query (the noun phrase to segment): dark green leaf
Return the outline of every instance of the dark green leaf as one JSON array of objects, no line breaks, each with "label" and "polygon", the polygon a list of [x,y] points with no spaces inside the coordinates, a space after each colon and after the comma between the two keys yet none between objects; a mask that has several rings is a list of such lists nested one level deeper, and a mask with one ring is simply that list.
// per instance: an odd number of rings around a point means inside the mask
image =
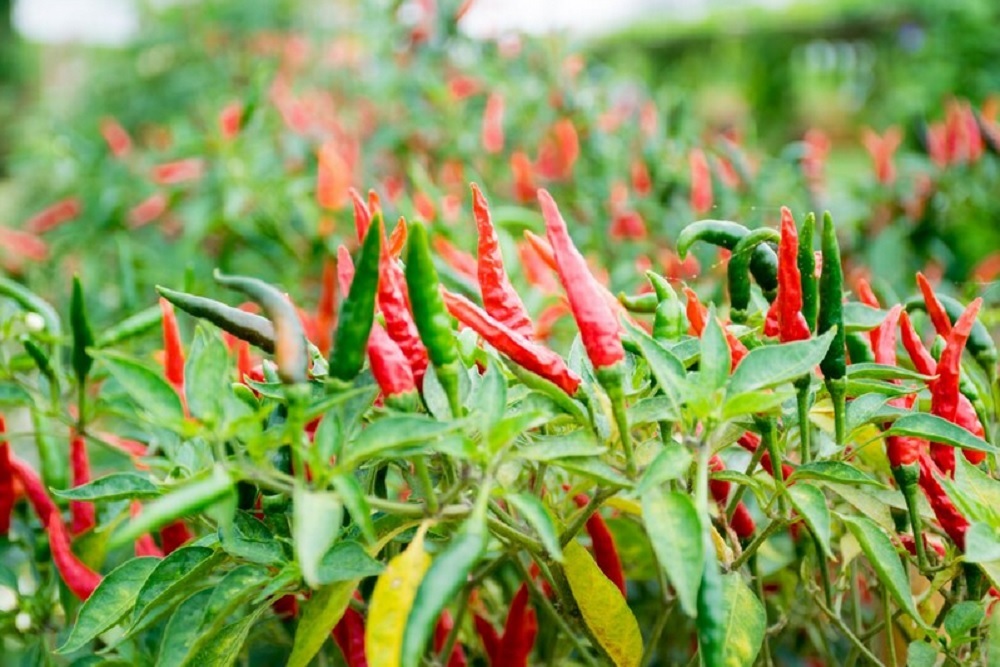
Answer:
[{"label": "dark green leaf", "polygon": [[642,496],[643,516],[649,538],[661,567],[676,592],[682,611],[692,618],[697,614],[697,598],[706,556],[701,522],[693,502],[688,495],[676,492],[666,492],[656,488],[650,488]]},{"label": "dark green leaf", "polygon": [[849,464],[838,461],[816,461],[800,465],[789,478],[788,482],[809,479],[847,484],[866,485],[885,487],[886,485],[868,474]]},{"label": "dark green leaf", "polygon": [[549,555],[555,562],[562,562],[562,550],[554,520],[542,501],[535,495],[528,493],[520,493],[516,494],[508,494],[506,498],[536,532]]},{"label": "dark green leaf", "polygon": [[321,583],[328,584],[355,579],[360,579],[379,575],[384,569],[384,565],[371,557],[362,545],[352,540],[345,540],[339,542],[323,555],[318,568],[318,578]]},{"label": "dark green leaf", "polygon": [[728,394],[732,396],[780,386],[812,372],[825,355],[835,333],[833,329],[820,336],[807,340],[775,345],[767,345],[753,349],[740,363],[729,382]]},{"label": "dark green leaf", "polygon": [[121,354],[109,351],[102,351],[98,357],[111,374],[130,396],[134,405],[139,409],[146,412],[166,425],[177,424],[183,420],[184,414],[180,399],[175,390],[155,371]]},{"label": "dark green leaf", "polygon": [[884,436],[895,435],[915,436],[924,439],[966,449],[987,452],[994,452],[994,446],[975,436],[965,429],[949,421],[935,415],[924,413],[911,413],[898,418],[889,430],[885,431]]},{"label": "dark green leaf", "polygon": [[112,473],[83,485],[62,491],[53,489],[53,493],[58,496],[70,500],[99,501],[109,501],[142,498],[152,498],[159,495],[159,489],[145,476],[133,473]]},{"label": "dark green leaf", "polygon": [[803,518],[822,549],[827,558],[832,558],[832,552],[830,548],[831,530],[831,518],[826,499],[823,494],[817,487],[806,484],[798,484],[787,487],[787,491],[792,504],[796,510]]},{"label": "dark green leaf", "polygon": [[231,531],[226,531],[220,535],[221,546],[229,554],[248,561],[268,565],[276,565],[284,562],[285,558],[283,549],[269,528],[261,521],[247,512],[236,512]]}]

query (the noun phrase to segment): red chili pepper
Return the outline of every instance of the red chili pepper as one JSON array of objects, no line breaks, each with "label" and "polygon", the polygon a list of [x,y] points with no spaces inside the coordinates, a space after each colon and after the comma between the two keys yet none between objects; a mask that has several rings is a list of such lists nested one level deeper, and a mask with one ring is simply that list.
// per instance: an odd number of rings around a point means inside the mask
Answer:
[{"label": "red chili pepper", "polygon": [[24,231],[34,234],[42,234],[53,229],[78,216],[83,209],[79,199],[75,197],[71,197],[59,201],[47,207],[30,218],[24,225]]},{"label": "red chili pepper", "polygon": [[529,593],[527,584],[522,584],[519,588],[512,601],[508,613],[502,638],[499,643],[498,658],[503,658],[503,662],[491,660],[491,667],[527,667],[538,630],[536,613],[529,603]]},{"label": "red chili pepper", "polygon": [[[595,511],[588,519],[586,525],[587,532],[591,539],[594,558],[596,563],[607,578],[618,587],[623,596],[627,596],[624,575],[620,558],[615,541],[602,516]],[[588,505],[589,498],[584,494],[579,494],[573,499],[579,508]]]},{"label": "red chili pepper", "polygon": [[941,473],[926,454],[922,454],[919,459],[920,469],[919,483],[937,519],[944,531],[960,549],[964,551],[965,535],[970,525],[968,521],[958,510],[947,495],[938,478]]},{"label": "red chili pepper", "polygon": [[320,295],[317,306],[315,321],[316,334],[315,343],[322,356],[327,357],[330,351],[333,330],[336,325],[337,264],[332,257],[326,257],[323,264]]},{"label": "red chili pepper", "polygon": [[[739,502],[730,524],[739,539],[744,539],[752,535],[755,529],[755,523],[744,503]],[[729,481],[714,479],[710,479],[709,488],[714,500],[724,511],[728,502],[731,486]],[[714,455],[709,462],[710,471],[719,472],[725,470],[724,463],[719,455]]]},{"label": "red chili pepper", "polygon": [[514,181],[514,192],[517,200],[523,203],[531,201],[535,196],[537,189],[534,173],[534,168],[528,156],[523,151],[515,151],[510,158],[510,166]]},{"label": "red chili pepper", "polygon": [[11,521],[11,517],[16,498],[14,486],[14,474],[11,463],[10,445],[3,436],[6,432],[6,424],[4,418],[0,415],[0,536],[8,535]]},{"label": "red chili pepper", "polygon": [[333,630],[333,636],[344,657],[348,667],[367,667],[367,661],[365,653],[365,620],[359,612],[352,608],[348,607],[343,616]]},{"label": "red chili pepper", "polygon": [[882,323],[873,331],[872,344],[875,362],[880,364],[896,366],[896,330],[902,308],[899,304],[890,310]]},{"label": "red chili pepper", "polygon": [[451,314],[463,324],[472,329],[499,352],[508,357],[520,366],[554,383],[569,395],[575,395],[581,380],[577,375],[571,371],[559,355],[541,345],[528,340],[496,320],[465,297],[443,290],[445,304]]},{"label": "red chili pepper", "polygon": [[348,191],[350,197],[353,203],[353,207],[355,228],[358,240],[362,242],[366,235],[372,219],[372,215],[368,206],[360,194],[355,188],[351,187]]},{"label": "red chili pepper", "polygon": [[220,133],[224,139],[230,140],[236,137],[240,132],[243,113],[243,105],[238,101],[233,101],[229,103],[220,111],[218,119]]},{"label": "red chili pepper", "polygon": [[558,289],[558,284],[552,273],[551,268],[538,253],[534,246],[529,242],[522,242],[517,245],[520,266],[529,284],[547,294],[555,293]]},{"label": "red chili pepper", "polygon": [[202,160],[197,158],[188,158],[158,165],[153,168],[151,175],[153,182],[162,185],[171,185],[199,179],[203,176],[204,164]]},{"label": "red chili pepper", "polygon": [[568,303],[565,299],[560,299],[544,308],[538,316],[535,326],[535,336],[536,340],[547,340],[551,335],[555,325],[559,320],[571,313]]},{"label": "red chili pepper", "polygon": [[53,561],[63,580],[72,593],[80,600],[87,600],[100,583],[103,578],[79,560],[72,551],[70,543],[70,538],[62,518],[58,512],[53,512],[50,516],[48,531],[50,539],[50,548]]},{"label": "red chili pepper", "polygon": [[128,225],[130,229],[136,229],[151,223],[158,219],[167,211],[169,200],[166,194],[162,192],[156,192],[139,203],[130,209],[127,214]]},{"label": "red chili pepper", "polygon": [[[70,452],[72,485],[76,487],[90,482],[90,466],[84,437],[77,435],[72,438]],[[70,501],[71,517],[71,532],[76,536],[96,526],[96,515],[94,506],[91,502],[77,501]]]},{"label": "red chili pepper", "polygon": [[[435,652],[439,652],[443,649],[448,636],[454,627],[454,622],[449,611],[446,608],[441,614],[435,627],[433,643]],[[467,663],[467,659],[464,650],[460,644],[456,643],[453,647],[447,660],[446,667],[466,667]]]},{"label": "red chili pepper", "polygon": [[781,207],[781,235],[778,251],[778,288],[777,292],[779,336],[781,343],[809,339],[811,335],[808,325],[802,313],[803,299],[801,278],[798,263],[798,232],[791,211],[786,207]]},{"label": "red chili pepper", "polygon": [[473,213],[478,227],[478,251],[477,274],[484,308],[491,316],[510,329],[529,340],[534,338],[534,328],[522,300],[513,287],[506,272],[497,234],[490,215],[487,201],[477,184],[471,184],[473,203]]},{"label": "red chili pepper", "polygon": [[31,466],[10,453],[9,461],[13,474],[19,481],[43,528],[47,528],[50,522],[50,516],[59,512],[49,496],[41,479]]},{"label": "red chili pepper", "polygon": [[411,369],[405,356],[398,346],[390,337],[378,321],[373,323],[368,342],[367,349],[371,371],[385,398],[395,397],[417,392],[417,386]]},{"label": "red chili pepper", "polygon": [[162,528],[159,534],[163,552],[168,555],[188,542],[192,540],[194,536],[188,528],[183,520],[178,519]]},{"label": "red chili pepper", "polygon": [[[923,537],[924,546],[932,549],[942,560],[946,554],[946,550],[940,539],[932,535],[925,534]],[[916,544],[913,536],[909,534],[904,533],[897,536],[901,545],[912,555],[916,556],[917,552],[916,548]]]},{"label": "red chili pepper", "polygon": [[712,209],[713,199],[711,173],[705,153],[699,148],[694,148],[689,154],[689,164],[691,181],[690,204],[692,211],[698,215],[703,215]]},{"label": "red chili pepper", "polygon": [[132,141],[127,131],[114,118],[106,117],[100,121],[100,131],[113,156],[120,159],[125,157],[131,152],[132,146]]},{"label": "red chili pepper", "polygon": [[645,162],[638,158],[631,163],[630,172],[632,187],[638,197],[645,197],[652,193],[652,180]]},{"label": "red chili pepper", "polygon": [[600,293],[595,280],[584,259],[571,240],[564,220],[549,192],[540,189],[538,195],[546,225],[547,236],[552,246],[559,276],[568,297],[571,309],[580,330],[582,342],[591,362],[597,370],[613,366],[624,360],[624,349],[621,341],[619,325],[614,312]]},{"label": "red chili pepper", "polygon": [[396,226],[390,235],[386,246],[389,257],[394,260],[399,258],[406,243],[408,232],[407,224],[405,218],[401,216]]},{"label": "red chili pepper", "polygon": [[483,117],[481,136],[481,143],[483,148],[487,153],[496,154],[503,151],[504,143],[504,130],[503,126],[504,106],[504,98],[499,92],[491,92],[487,99]]},{"label": "red chili pepper", "polygon": [[[701,303],[696,293],[688,287],[684,287],[684,292],[687,299],[686,310],[692,333],[697,337],[701,337],[707,322],[707,310]],[[748,348],[724,325],[722,329],[730,349],[731,357],[731,370],[735,370],[741,361],[749,352]]]},{"label": "red chili pepper", "polygon": [[164,364],[165,376],[168,381],[183,398],[184,390],[184,367],[185,361],[183,348],[178,325],[172,304],[164,298],[160,297],[159,302],[162,315],[162,331],[164,342]]},{"label": "red chili pepper", "polygon": [[318,159],[316,189],[316,199],[320,207],[327,210],[339,210],[345,202],[351,181],[351,167],[338,150],[335,141],[329,141],[321,146],[318,152]]},{"label": "red chili pepper", "polygon": [[470,254],[460,249],[455,246],[443,236],[436,236],[432,242],[434,248],[446,263],[460,275],[474,282],[478,280],[478,269],[476,259]]},{"label": "red chili pepper", "polygon": [[879,183],[885,185],[893,183],[896,177],[896,170],[893,157],[901,142],[902,134],[898,127],[892,126],[887,129],[881,137],[875,131],[867,127],[862,130],[862,143],[874,162],[876,179]]},{"label": "red chili pepper", "polygon": [[926,311],[936,331],[940,336],[947,337],[952,329],[951,321],[943,306],[937,297],[932,286],[929,281],[923,273],[918,272],[916,278],[924,299]]},{"label": "red chili pepper", "polygon": [[473,616],[474,625],[482,643],[490,667],[500,667],[503,655],[501,652],[501,637],[490,621],[478,613]]},{"label": "red chili pepper", "polygon": [[[377,304],[384,318],[386,332],[404,354],[418,388],[422,387],[422,383],[429,361],[427,350],[419,336],[409,305],[405,277],[402,270],[391,254],[384,247],[380,259],[380,278],[378,282]],[[347,253],[347,261],[350,262],[350,257]]]},{"label": "red chili pepper", "polygon": [[[151,535],[147,533],[141,536],[136,540],[134,551],[136,557],[151,556],[160,558],[165,557],[161,548],[156,544]],[[142,508],[142,504],[137,500],[133,500],[130,506],[130,515],[133,520],[141,514]]]}]

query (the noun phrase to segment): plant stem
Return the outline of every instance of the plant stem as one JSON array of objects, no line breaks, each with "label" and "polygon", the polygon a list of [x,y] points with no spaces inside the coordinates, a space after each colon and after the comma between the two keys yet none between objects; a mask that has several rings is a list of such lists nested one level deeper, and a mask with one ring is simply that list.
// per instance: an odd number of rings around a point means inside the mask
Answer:
[{"label": "plant stem", "polygon": [[829,617],[834,624],[848,639],[857,650],[873,665],[881,667],[885,667],[884,663],[877,658],[851,630],[841,618],[823,602],[820,598],[813,594],[813,600],[823,613]]},{"label": "plant stem", "polygon": [[808,463],[811,459],[811,432],[809,418],[809,413],[811,393],[811,376],[808,375],[801,379],[795,382],[799,425],[800,447],[800,458],[802,463]]},{"label": "plant stem", "polygon": [[438,654],[438,662],[443,665],[447,665],[460,633],[462,626],[462,621],[467,609],[469,595],[467,587],[463,587],[459,598],[454,617],[452,629],[449,631],[442,649]]},{"label": "plant stem", "polygon": [[[736,486],[733,496],[726,509],[726,522],[730,523],[735,512],[746,490],[747,486],[741,484]],[[764,447],[758,447],[752,455],[751,460],[745,472],[748,477],[752,475],[760,461],[765,451]]]},{"label": "plant stem", "polygon": [[734,571],[742,567],[767,539],[785,525],[784,520],[772,520],[754,539],[737,559],[733,563],[730,569]]},{"label": "plant stem", "polygon": [[[763,580],[758,559],[755,554],[751,562],[751,569],[753,570],[756,590],[759,599],[764,609],[765,621],[765,628],[768,628],[767,609]],[[762,655],[765,667],[772,667],[773,663],[769,643],[768,634],[765,630],[762,647]]]},{"label": "plant stem", "polygon": [[427,512],[431,515],[436,515],[439,510],[438,500],[434,492],[434,486],[427,464],[426,459],[422,456],[418,456],[413,459],[414,468],[421,485],[426,506]]},{"label": "plant stem", "polygon": [[894,624],[891,622],[892,614],[891,602],[887,588],[883,587],[883,603],[884,613],[886,620],[886,636],[889,658],[889,667],[897,667],[897,661],[894,632]]},{"label": "plant stem", "polygon": [[616,491],[609,489],[598,490],[589,502],[576,516],[560,537],[560,545],[564,547],[578,534],[592,514],[597,511],[602,504],[611,496],[615,495]]}]

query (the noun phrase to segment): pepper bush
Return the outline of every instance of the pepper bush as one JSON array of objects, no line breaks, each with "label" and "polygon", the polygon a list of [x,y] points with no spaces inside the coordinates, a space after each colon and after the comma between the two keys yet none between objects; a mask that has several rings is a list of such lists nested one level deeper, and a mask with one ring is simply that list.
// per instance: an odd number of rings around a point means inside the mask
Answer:
[{"label": "pepper bush", "polygon": [[[751,297],[738,325],[725,320],[726,305],[704,307],[690,288],[682,299],[668,281],[650,271],[653,293],[615,299],[592,274],[571,240],[557,202],[539,190],[544,225],[533,238],[554,289],[564,293],[580,333],[564,357],[545,347],[505,273],[501,244],[483,193],[474,187],[479,238],[475,302],[440,287],[424,225],[412,223],[405,245],[384,230],[381,212],[358,199],[356,229],[363,242],[354,258],[344,245],[338,253],[341,301],[335,324],[319,344],[281,290],[254,278],[216,274],[216,281],[257,303],[264,314],[162,287],[162,368],[114,348],[146,329],[128,325],[93,335],[83,284],[75,282],[66,323],[40,297],[7,287],[9,339],[25,349],[6,356],[6,401],[33,416],[42,477],[4,446],[5,512],[12,512],[3,569],[21,610],[4,618],[26,632],[19,641],[48,660],[78,664],[309,664],[316,658],[350,665],[487,664],[788,664],[813,661],[929,664],[985,661],[996,652],[991,608],[998,564],[993,496],[1000,488],[989,469],[997,350],[976,317],[980,305],[941,300],[921,274],[922,297],[886,309],[867,293],[846,301],[835,223],[826,215],[814,255],[811,216],[800,229],[786,208],[776,237],[718,221],[694,222],[680,239],[682,247],[702,241],[735,248],[731,284],[746,282]],[[916,329],[926,318],[943,337],[936,361]],[[191,337],[181,335],[173,306],[199,318]],[[897,365],[897,331],[901,320],[904,357]],[[106,455],[91,479],[90,453]],[[55,438],[73,442],[67,459]]]}]

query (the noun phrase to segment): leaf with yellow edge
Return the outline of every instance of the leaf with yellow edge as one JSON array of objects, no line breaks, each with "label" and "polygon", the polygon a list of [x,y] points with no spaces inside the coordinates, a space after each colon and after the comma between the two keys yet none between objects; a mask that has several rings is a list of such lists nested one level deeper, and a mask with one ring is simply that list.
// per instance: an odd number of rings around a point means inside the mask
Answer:
[{"label": "leaf with yellow edge", "polygon": [[605,576],[587,550],[576,541],[571,541],[564,549],[563,569],[568,583],[588,631],[600,648],[617,667],[638,667],[643,651],[642,637],[636,619],[617,586]]},{"label": "leaf with yellow edge", "polygon": [[763,643],[766,629],[766,617],[763,605],[746,584],[739,573],[735,572],[723,576],[725,633],[724,650],[724,667],[750,667],[754,663]]},{"label": "leaf with yellow edge", "polygon": [[642,516],[642,507],[638,502],[617,496],[613,496],[603,503],[608,507],[633,516]]},{"label": "leaf with yellow edge", "polygon": [[423,549],[426,523],[405,550],[390,561],[376,582],[371,598],[365,634],[365,651],[369,667],[400,667],[404,630],[419,586],[431,563],[431,558]]}]

